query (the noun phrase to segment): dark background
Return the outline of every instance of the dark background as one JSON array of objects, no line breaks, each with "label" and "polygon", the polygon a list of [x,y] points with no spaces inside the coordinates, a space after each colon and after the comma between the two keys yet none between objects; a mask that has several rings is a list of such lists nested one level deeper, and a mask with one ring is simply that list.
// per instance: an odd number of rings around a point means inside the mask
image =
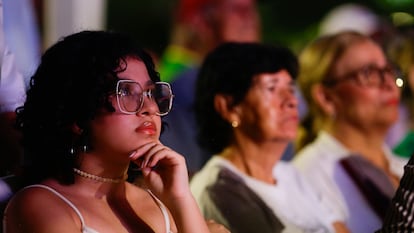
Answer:
[{"label": "dark background", "polygon": [[[258,0],[258,7],[261,17],[263,42],[283,44],[290,47],[294,50],[298,50],[306,43],[317,35],[318,24],[328,11],[337,6],[346,3],[352,3],[349,1],[331,0]],[[160,55],[168,43],[171,24],[171,12],[173,11],[176,0],[110,0],[108,3],[108,11],[107,28],[115,30],[128,32],[143,44],[158,55]],[[385,19],[390,20],[391,13],[400,11],[414,14],[414,0],[365,0],[352,2],[366,6]]]}]

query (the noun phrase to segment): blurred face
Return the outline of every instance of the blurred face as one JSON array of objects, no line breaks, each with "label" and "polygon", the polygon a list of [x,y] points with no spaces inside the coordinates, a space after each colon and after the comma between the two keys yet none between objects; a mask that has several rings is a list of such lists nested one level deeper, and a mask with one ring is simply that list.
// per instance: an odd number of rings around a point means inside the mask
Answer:
[{"label": "blurred face", "polygon": [[217,19],[219,37],[224,41],[255,42],[260,40],[260,25],[258,13],[255,4],[255,0],[220,0],[220,2],[215,16],[219,19]]},{"label": "blurred face", "polygon": [[[160,116],[156,114],[158,110],[156,103],[145,96],[142,108],[135,114],[127,114],[120,111],[117,103],[117,99],[115,95],[111,95],[110,98],[112,105],[116,110],[114,113],[104,112],[92,121],[93,145],[96,150],[102,150],[101,153],[123,154],[128,158],[129,154],[140,146],[151,141],[158,141],[161,127],[161,121]],[[127,69],[117,75],[122,80],[131,80],[140,84],[144,91],[153,87],[153,82],[151,81],[144,63],[136,59],[130,58],[127,61]]]},{"label": "blurred face", "polygon": [[252,86],[249,90],[244,100],[237,106],[240,117],[240,127],[244,134],[256,141],[291,141],[296,137],[298,124],[298,119],[297,100],[295,94],[295,90],[292,78],[287,71],[283,70],[276,73],[269,73],[261,74],[254,78]]},{"label": "blurred face", "polygon": [[[375,75],[375,70],[381,70],[385,71],[388,64],[386,59],[380,47],[372,42],[368,41],[364,41],[356,44],[348,48],[333,68],[334,72],[333,76],[337,78],[340,77],[348,77],[347,81],[338,82],[331,90],[333,100],[335,107],[336,118],[350,124],[355,125],[359,128],[374,126],[375,127],[380,126],[389,127],[398,118],[398,107],[400,96],[400,90],[396,85],[393,75],[387,74],[383,82],[376,85],[364,85],[353,77],[359,76],[360,80],[365,80],[368,75]],[[366,67],[371,67],[371,72],[367,71]]]}]

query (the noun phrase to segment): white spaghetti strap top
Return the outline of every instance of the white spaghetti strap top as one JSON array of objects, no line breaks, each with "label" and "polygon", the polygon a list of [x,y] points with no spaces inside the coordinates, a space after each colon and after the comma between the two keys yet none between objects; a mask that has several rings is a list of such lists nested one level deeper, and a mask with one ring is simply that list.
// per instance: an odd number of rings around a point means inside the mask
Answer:
[{"label": "white spaghetti strap top", "polygon": [[166,232],[168,233],[172,233],[170,226],[170,220],[168,212],[164,204],[148,189],[147,190],[147,191],[152,197],[155,201],[161,210],[164,218]]},{"label": "white spaghetti strap top", "polygon": [[[37,187],[39,188],[43,188],[53,193],[60,198],[72,208],[78,216],[81,222],[82,232],[83,233],[99,233],[99,232],[89,227],[85,224],[83,216],[73,203],[66,198],[61,194],[54,189],[48,186],[40,184],[34,184],[36,185],[31,185],[24,188],[24,189]],[[166,233],[173,233],[170,229],[170,220],[168,212],[164,204],[148,189],[146,190],[157,204],[159,207],[163,215],[165,224]],[[5,228],[5,222],[2,227]],[[4,229],[3,233],[6,233],[5,229]]]}]

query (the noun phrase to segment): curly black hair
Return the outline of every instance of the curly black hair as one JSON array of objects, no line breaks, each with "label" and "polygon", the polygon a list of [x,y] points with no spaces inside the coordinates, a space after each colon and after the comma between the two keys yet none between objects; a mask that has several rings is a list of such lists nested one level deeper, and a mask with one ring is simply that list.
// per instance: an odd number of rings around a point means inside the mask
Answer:
[{"label": "curly black hair", "polygon": [[[117,74],[126,69],[126,58],[132,57],[142,61],[145,65],[152,81],[160,81],[159,75],[155,68],[152,58],[145,50],[135,45],[134,41],[126,35],[114,32],[98,31],[83,31],[63,38],[47,50],[42,57],[39,67],[31,78],[26,101],[24,105],[16,110],[17,116],[16,127],[22,131],[26,166],[24,172],[27,183],[39,182],[46,178],[54,178],[64,184],[70,184],[74,182],[73,168],[76,167],[76,157],[73,152],[88,144],[89,140],[88,135],[90,121],[103,109],[113,112],[114,108],[108,100],[109,93],[113,92],[118,79]],[[84,132],[79,136],[74,133],[72,129],[75,124]]]},{"label": "curly black hair", "polygon": [[252,84],[252,80],[256,75],[266,73],[274,73],[284,69],[290,74],[292,78],[296,78],[298,71],[298,62],[296,57],[292,51],[285,47],[268,45],[257,43],[247,43],[229,42],[221,45],[207,55],[198,74],[198,79],[196,85],[195,112],[199,128],[198,135],[198,140],[199,144],[213,154],[220,152],[229,144],[232,136],[232,132],[231,125],[216,112],[214,105],[214,97],[218,94],[224,94],[231,97],[235,106],[243,100]]}]

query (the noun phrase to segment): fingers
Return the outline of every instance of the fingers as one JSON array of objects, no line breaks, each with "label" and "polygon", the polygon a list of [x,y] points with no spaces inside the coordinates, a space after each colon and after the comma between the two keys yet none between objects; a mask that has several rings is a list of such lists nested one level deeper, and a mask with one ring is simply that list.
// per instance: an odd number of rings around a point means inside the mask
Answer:
[{"label": "fingers", "polygon": [[140,147],[135,151],[131,153],[129,157],[130,157],[131,160],[135,160],[139,158],[144,154],[152,147],[156,145],[156,142],[152,142],[145,144]]},{"label": "fingers", "polygon": [[131,159],[140,168],[146,183],[151,190],[158,196],[168,198],[172,197],[179,198],[186,197],[190,192],[188,183],[188,172],[186,167],[185,158],[181,155],[160,143],[161,142],[153,142],[143,145],[137,149],[135,154]]},{"label": "fingers", "polygon": [[179,162],[177,158],[179,157],[177,153],[159,142],[152,142],[144,145],[137,149],[135,153],[130,156],[131,160],[135,161],[138,166],[142,169],[147,168],[153,168],[159,165],[160,161],[165,160],[166,164],[169,160],[169,165],[173,165]]},{"label": "fingers", "polygon": [[168,148],[162,145],[158,144],[156,144],[147,151],[142,158],[141,167],[142,168],[153,168],[157,165],[159,161],[165,158],[171,154],[171,150]]}]

